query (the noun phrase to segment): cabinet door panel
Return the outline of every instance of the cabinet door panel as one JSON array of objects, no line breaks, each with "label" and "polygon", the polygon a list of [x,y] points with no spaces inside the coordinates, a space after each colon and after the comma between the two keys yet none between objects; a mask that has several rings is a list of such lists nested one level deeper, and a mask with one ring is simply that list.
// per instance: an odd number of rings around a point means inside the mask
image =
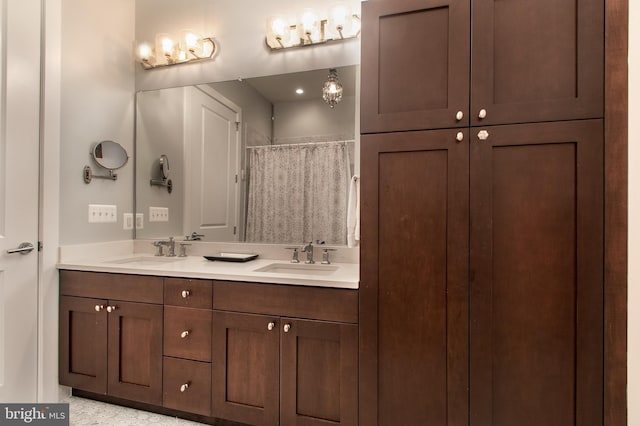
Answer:
[{"label": "cabinet door panel", "polygon": [[[360,313],[360,424],[385,426],[400,425],[460,426],[468,424],[468,332],[468,289],[467,284],[468,242],[468,143],[456,141],[456,130],[436,131],[363,136],[362,158],[362,215]],[[466,129],[462,133],[466,141],[469,135]]]},{"label": "cabinet door panel", "polygon": [[601,120],[509,126],[490,128],[488,140],[471,142],[471,311],[470,370],[471,425],[518,426],[593,426],[602,424],[603,355],[603,129]]},{"label": "cabinet door panel", "polygon": [[[363,2],[362,7],[363,18],[362,35],[362,88],[361,92],[362,118],[362,133],[442,128],[468,125],[469,87],[469,2],[450,0],[396,0],[385,2]],[[455,117],[459,110],[464,114],[462,120]]]},{"label": "cabinet door panel", "polygon": [[60,330],[59,379],[61,384],[88,391],[103,394],[107,393],[107,315],[105,310],[96,311],[96,306],[101,307],[107,304],[106,300],[93,299],[65,296],[60,296]]},{"label": "cabinet door panel", "polygon": [[311,321],[282,319],[282,322],[291,326],[288,332],[282,333],[281,372],[281,425],[286,426],[321,426],[330,422],[335,425],[348,426],[357,426],[357,325],[339,324]]},{"label": "cabinet door panel", "polygon": [[[535,8],[529,0],[498,1],[494,0],[473,0],[473,11],[471,109],[472,125],[504,124],[603,117],[604,23],[604,9],[602,0],[535,0]],[[482,108],[488,112],[483,120],[477,115]]]},{"label": "cabinet door panel", "polygon": [[[278,321],[272,318],[260,315],[236,314],[214,311],[213,316],[212,406],[213,416],[258,426],[277,425],[279,416],[278,404],[279,398],[279,336]],[[269,323],[275,323],[270,331]]]},{"label": "cabinet door panel", "polygon": [[108,391],[110,395],[132,400],[158,405],[162,405],[162,339],[163,307],[158,305],[109,301],[116,309],[107,315],[109,319],[108,378]]}]

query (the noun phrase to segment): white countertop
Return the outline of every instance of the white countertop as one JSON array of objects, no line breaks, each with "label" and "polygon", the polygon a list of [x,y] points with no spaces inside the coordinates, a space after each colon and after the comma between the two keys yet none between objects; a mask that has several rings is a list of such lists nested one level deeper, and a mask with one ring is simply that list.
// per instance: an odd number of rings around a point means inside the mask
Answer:
[{"label": "white countertop", "polygon": [[283,273],[273,272],[257,272],[256,270],[276,263],[285,267],[290,263],[286,260],[259,257],[247,262],[235,262],[211,261],[197,255],[170,258],[162,257],[158,258],[148,253],[123,253],[118,251],[90,257],[66,259],[62,255],[57,269],[115,273],[223,280],[326,287],[352,289],[357,289],[359,285],[359,265],[355,263],[332,263],[326,266],[317,261],[312,271],[304,271],[304,262],[298,264],[303,270]]}]

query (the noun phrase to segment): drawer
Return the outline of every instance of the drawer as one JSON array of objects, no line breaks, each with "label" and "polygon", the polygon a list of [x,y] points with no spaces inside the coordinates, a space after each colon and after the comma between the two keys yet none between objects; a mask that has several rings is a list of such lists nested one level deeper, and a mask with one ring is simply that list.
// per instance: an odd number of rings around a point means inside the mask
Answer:
[{"label": "drawer", "polygon": [[195,308],[204,309],[212,309],[212,281],[208,280],[187,279],[173,278],[166,278],[164,281],[164,301],[165,305],[170,305]]},{"label": "drawer", "polygon": [[163,406],[167,408],[198,414],[205,416],[211,416],[211,364],[209,363],[174,358],[168,357],[164,357],[163,376]]},{"label": "drawer", "polygon": [[214,281],[214,309],[221,310],[269,315],[353,323],[358,323],[358,291],[354,290],[287,285],[263,284],[239,282]]},{"label": "drawer", "polygon": [[76,271],[60,270],[60,294],[63,295],[83,297],[159,304],[163,304],[163,279],[159,277],[138,275],[103,273]]},{"label": "drawer", "polygon": [[169,356],[209,362],[211,361],[212,321],[212,311],[208,310],[197,309],[169,306],[165,306],[164,313],[164,355]]}]

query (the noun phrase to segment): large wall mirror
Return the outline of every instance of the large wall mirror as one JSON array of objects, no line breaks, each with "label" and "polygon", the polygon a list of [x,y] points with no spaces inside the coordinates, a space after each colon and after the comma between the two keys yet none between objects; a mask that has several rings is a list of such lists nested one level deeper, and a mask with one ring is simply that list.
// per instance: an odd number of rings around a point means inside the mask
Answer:
[{"label": "large wall mirror", "polygon": [[[356,119],[357,101],[356,85],[358,65],[335,68],[344,92],[341,101],[332,107],[323,100],[322,87],[328,78],[329,69],[138,92],[136,130],[136,212],[144,214],[144,228],[136,230],[136,238],[160,238],[170,236],[201,236],[203,241],[297,244],[307,241],[321,241],[333,245],[345,245],[347,240],[346,222],[351,182],[357,168],[355,140],[359,132]],[[169,161],[171,165],[169,177],[160,172]],[[164,184],[171,178],[171,192]]]}]

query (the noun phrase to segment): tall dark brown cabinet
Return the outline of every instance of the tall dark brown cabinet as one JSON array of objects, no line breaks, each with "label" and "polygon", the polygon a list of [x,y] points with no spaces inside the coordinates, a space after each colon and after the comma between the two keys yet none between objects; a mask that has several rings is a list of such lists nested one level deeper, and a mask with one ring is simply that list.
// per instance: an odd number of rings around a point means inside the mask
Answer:
[{"label": "tall dark brown cabinet", "polygon": [[604,0],[495,1],[372,0],[363,3],[361,160],[362,188],[362,233],[360,307],[360,424],[364,426],[463,426],[603,425],[603,190]]}]

